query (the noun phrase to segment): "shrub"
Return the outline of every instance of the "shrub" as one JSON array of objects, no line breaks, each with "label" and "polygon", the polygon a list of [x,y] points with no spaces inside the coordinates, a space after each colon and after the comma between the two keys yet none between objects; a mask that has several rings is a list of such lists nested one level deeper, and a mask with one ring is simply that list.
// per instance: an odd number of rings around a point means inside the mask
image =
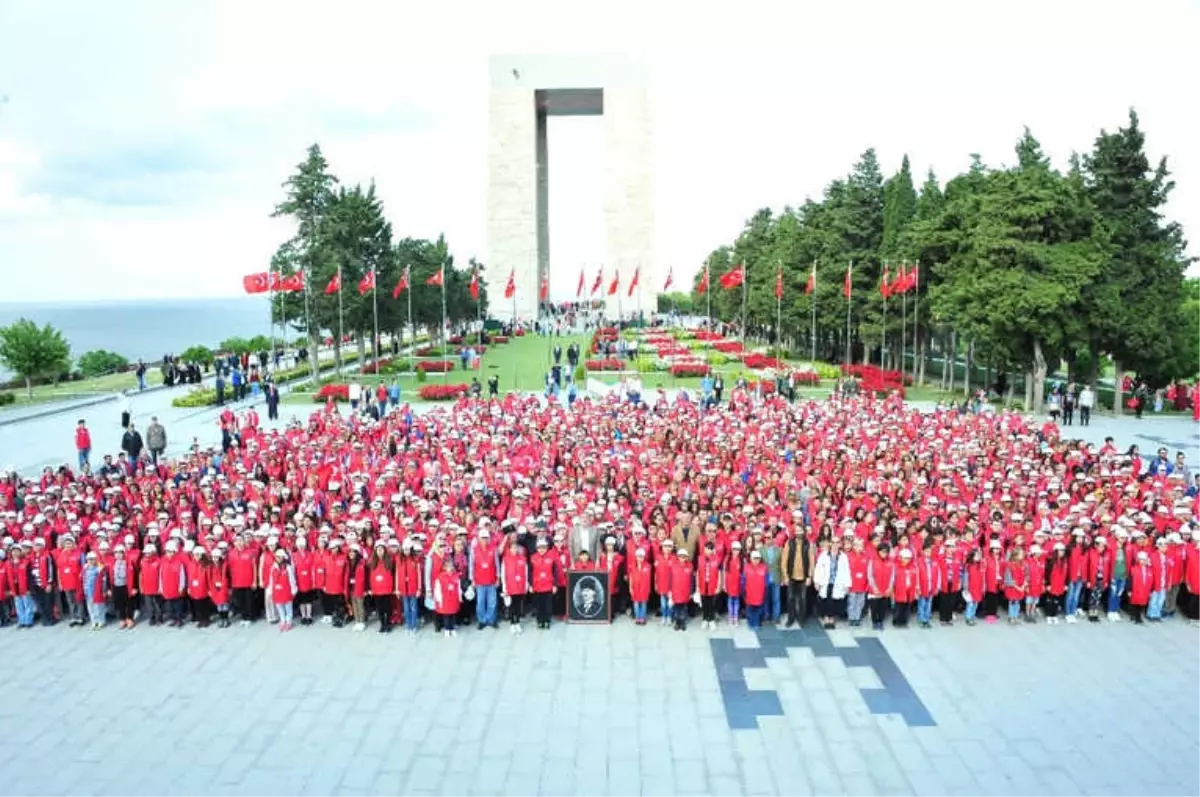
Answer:
[{"label": "shrub", "polygon": [[216,404],[216,393],[215,389],[207,388],[199,388],[172,399],[172,406],[179,408],[194,408],[210,406]]},{"label": "shrub", "polygon": [[710,366],[703,363],[682,363],[670,366],[670,374],[674,377],[702,377],[710,372]]},{"label": "shrub", "polygon": [[651,373],[659,370],[657,361],[647,358],[638,358],[634,364],[638,373]]},{"label": "shrub", "polygon": [[427,371],[421,369],[417,369],[416,374],[416,379],[418,383],[423,383],[427,381]]},{"label": "shrub", "polygon": [[430,401],[441,401],[454,400],[467,394],[470,390],[470,386],[466,384],[434,384],[422,386],[418,390],[418,395],[420,399]]},{"label": "shrub", "polygon": [[214,360],[213,351],[207,347],[200,345],[195,345],[186,349],[179,355],[179,359],[185,362],[195,362],[204,365],[211,365]]},{"label": "shrub", "polygon": [[730,360],[730,357],[720,352],[713,352],[708,355],[708,362],[714,366],[719,366],[727,364]]},{"label": "shrub", "polygon": [[16,397],[14,393],[10,392],[0,392],[0,406],[6,406],[15,403]]},{"label": "shrub", "polygon": [[839,378],[841,374],[841,370],[840,366],[822,362],[813,363],[813,368],[821,379],[831,379],[835,380]]},{"label": "shrub", "polygon": [[574,381],[578,384],[583,384],[586,379],[586,370],[584,365],[581,363],[576,366],[574,377]]},{"label": "shrub", "polygon": [[453,370],[454,366],[453,361],[445,360],[424,360],[416,363],[416,368],[419,373],[445,373]]},{"label": "shrub", "polygon": [[129,364],[128,359],[119,354],[105,350],[95,350],[84,353],[78,360],[78,369],[84,377],[92,377],[124,370]]},{"label": "shrub", "polygon": [[379,361],[370,363],[362,367],[361,374],[378,374],[385,373],[387,369],[391,366],[393,362],[391,358],[381,358]]},{"label": "shrub", "polygon": [[620,359],[614,358],[605,358],[601,359],[588,359],[585,364],[587,371],[620,371],[624,369],[624,364]]},{"label": "shrub", "polygon": [[412,363],[406,359],[402,360],[397,359],[386,363],[380,369],[380,374],[394,374],[411,372],[412,368]]},{"label": "shrub", "polygon": [[341,383],[333,383],[322,386],[314,396],[314,401],[320,403],[324,403],[332,398],[336,402],[345,402],[349,401],[349,385]]}]

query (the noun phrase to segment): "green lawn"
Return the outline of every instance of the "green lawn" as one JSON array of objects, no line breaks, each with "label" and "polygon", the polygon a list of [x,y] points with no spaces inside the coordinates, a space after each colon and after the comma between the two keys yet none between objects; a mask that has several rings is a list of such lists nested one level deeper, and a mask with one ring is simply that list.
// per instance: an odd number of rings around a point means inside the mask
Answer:
[{"label": "green lawn", "polygon": [[134,372],[123,372],[75,381],[34,386],[32,400],[24,386],[5,391],[14,394],[16,405],[37,404],[92,395],[116,392],[122,390],[136,389],[137,381]]}]

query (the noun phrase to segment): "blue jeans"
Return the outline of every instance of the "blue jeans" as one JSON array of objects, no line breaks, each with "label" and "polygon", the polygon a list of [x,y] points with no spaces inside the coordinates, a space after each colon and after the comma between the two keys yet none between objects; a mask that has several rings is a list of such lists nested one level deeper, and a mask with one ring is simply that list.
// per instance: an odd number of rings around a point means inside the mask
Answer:
[{"label": "blue jeans", "polygon": [[497,589],[495,585],[481,586],[476,585],[476,615],[477,623],[485,625],[494,625],[497,621]]},{"label": "blue jeans", "polygon": [[1021,610],[1021,600],[1010,600],[1008,603],[1008,615],[1009,619],[1015,619],[1019,618]]},{"label": "blue jeans", "polygon": [[684,603],[673,604],[671,609],[674,622],[682,626],[686,626],[687,616],[687,605],[685,601]]},{"label": "blue jeans", "polygon": [[728,615],[731,622],[736,623],[739,619],[741,603],[741,599],[737,597],[730,597],[728,600]]},{"label": "blue jeans", "polygon": [[402,598],[404,622],[407,628],[414,631],[418,630],[419,618],[418,597],[406,596]]},{"label": "blue jeans", "polygon": [[1110,586],[1110,590],[1107,599],[1107,611],[1111,613],[1119,612],[1120,607],[1120,600],[1125,588],[1127,579],[1123,578],[1120,579],[1114,578]]},{"label": "blue jeans", "polygon": [[1158,590],[1151,593],[1146,614],[1147,618],[1154,619],[1161,619],[1166,597],[1166,590]]},{"label": "blue jeans", "polygon": [[768,585],[769,601],[767,612],[767,619],[771,621],[777,621],[781,615],[781,585],[773,582]]},{"label": "blue jeans", "polygon": [[147,386],[145,374],[140,374],[137,376],[139,391],[144,391]]},{"label": "blue jeans", "polygon": [[1082,580],[1080,580],[1070,582],[1066,596],[1065,616],[1073,616],[1079,608],[1084,585]]},{"label": "blue jeans", "polygon": [[931,621],[933,599],[929,596],[924,598],[918,598],[917,605],[917,620],[922,623],[927,623]]},{"label": "blue jeans", "polygon": [[27,595],[15,597],[15,605],[18,625],[24,627],[33,627],[34,621],[35,603],[32,595]]},{"label": "blue jeans", "polygon": [[633,602],[634,619],[640,621],[645,621],[647,614],[647,602]]},{"label": "blue jeans", "polygon": [[747,616],[748,624],[751,629],[757,629],[761,627],[764,605],[751,605],[747,604]]},{"label": "blue jeans", "polygon": [[667,618],[672,616],[672,604],[670,596],[666,594],[660,595],[660,617]]},{"label": "blue jeans", "polygon": [[965,591],[963,593],[966,604],[964,614],[965,619],[969,621],[975,621],[978,605],[978,601],[973,600],[971,595]]}]

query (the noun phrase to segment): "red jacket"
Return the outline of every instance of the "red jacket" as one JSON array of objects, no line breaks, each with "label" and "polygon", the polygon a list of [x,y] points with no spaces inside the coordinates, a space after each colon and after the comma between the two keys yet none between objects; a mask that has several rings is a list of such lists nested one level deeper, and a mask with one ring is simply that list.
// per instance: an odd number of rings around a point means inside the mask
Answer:
[{"label": "red jacket", "polygon": [[558,565],[559,557],[555,552],[548,550],[544,552],[535,552],[531,558],[531,588],[534,593],[551,593],[556,585],[556,569]]},{"label": "red jacket", "polygon": [[851,551],[847,554],[850,570],[850,593],[866,593],[868,589],[867,569],[868,565],[868,556],[866,552]]},{"label": "red jacket", "polygon": [[231,587],[239,589],[249,589],[254,587],[255,581],[255,568],[257,556],[255,552],[248,547],[240,551],[235,547],[229,554],[228,562]]},{"label": "red jacket", "polygon": [[640,603],[648,602],[651,590],[651,584],[653,579],[652,568],[649,562],[644,558],[640,560],[636,559],[629,565],[627,575],[631,600]]},{"label": "red jacket", "polygon": [[283,604],[292,602],[296,595],[295,575],[291,565],[287,563],[277,563],[272,566],[269,580],[271,585],[271,598],[274,604]]},{"label": "red jacket", "polygon": [[208,567],[194,558],[188,557],[185,567],[187,575],[187,595],[194,600],[200,600],[209,597],[208,580]]},{"label": "red jacket", "polygon": [[916,563],[918,574],[918,593],[920,598],[931,598],[943,591],[944,581],[944,574],[941,564],[936,559],[923,557],[920,561]]},{"label": "red jacket", "polygon": [[1005,570],[1005,561],[998,555],[989,554],[984,556],[984,568],[983,572],[984,582],[983,586],[985,592],[998,592],[1002,590]]},{"label": "red jacket", "polygon": [[1026,559],[1028,574],[1028,579],[1027,584],[1028,596],[1036,599],[1041,597],[1045,589],[1045,575],[1046,561],[1040,556],[1031,556]]},{"label": "red jacket", "polygon": [[69,592],[79,592],[82,588],[82,564],[80,560],[80,553],[78,547],[70,550],[60,550],[55,553],[55,565],[58,575],[58,584],[60,591]]},{"label": "red jacket", "polygon": [[422,585],[423,575],[423,562],[419,556],[401,556],[398,569],[399,590],[401,596],[411,598],[420,597],[423,593]]},{"label": "red jacket", "polygon": [[726,560],[724,572],[723,589],[730,598],[737,598],[741,596],[742,590],[742,575],[744,567],[744,562],[739,554],[731,553]]},{"label": "red jacket", "polygon": [[897,568],[894,561],[877,556],[871,556],[867,568],[869,593],[873,597],[883,597],[890,596],[894,588],[897,574]]},{"label": "red jacket", "polygon": [[769,570],[768,565],[760,560],[757,564],[752,560],[745,567],[745,602],[747,606],[761,607],[765,603]]},{"label": "red jacket", "polygon": [[140,559],[138,570],[138,579],[139,591],[144,595],[157,596],[161,594],[161,587],[160,580],[162,559],[156,555],[144,556]]},{"label": "red jacket", "polygon": [[1184,549],[1184,556],[1183,581],[1191,595],[1200,595],[1200,548],[1193,544]]},{"label": "red jacket", "polygon": [[209,568],[208,576],[209,596],[213,603],[219,606],[230,603],[231,585],[229,575],[229,565],[227,561],[219,560],[213,562]]},{"label": "red jacket", "polygon": [[369,576],[365,558],[359,556],[358,560],[351,562],[348,556],[346,561],[347,573],[347,593],[349,597],[365,597],[368,588]]},{"label": "red jacket", "polygon": [[75,434],[75,444],[78,451],[90,450],[92,445],[90,433],[86,427],[76,427]]},{"label": "red jacket", "polygon": [[1149,564],[1136,563],[1130,566],[1129,570],[1130,588],[1130,604],[1137,606],[1146,606],[1149,601],[1150,595],[1153,590],[1153,567]]},{"label": "red jacket", "polygon": [[666,596],[670,595],[671,587],[671,577],[672,565],[678,559],[673,555],[664,555],[657,558],[654,564],[654,579],[653,584],[655,593],[661,596]]},{"label": "red jacket", "polygon": [[297,550],[292,553],[291,557],[297,584],[297,592],[302,593],[311,591],[315,588],[314,579],[314,554],[308,550]]},{"label": "red jacket", "polygon": [[1085,576],[1086,584],[1089,588],[1106,587],[1111,581],[1113,570],[1113,557],[1110,551],[1093,547],[1089,553],[1087,561],[1087,568]]},{"label": "red jacket", "polygon": [[19,597],[28,596],[31,578],[29,562],[26,558],[19,562],[10,562],[5,565],[5,569],[9,572],[9,585],[12,595]]},{"label": "red jacket", "polygon": [[691,598],[693,590],[693,577],[694,569],[691,562],[676,558],[670,569],[670,591],[671,599],[674,604],[680,604],[685,603]]},{"label": "red jacket", "polygon": [[370,568],[370,594],[377,596],[392,595],[397,591],[396,574],[387,565],[387,560],[383,559],[376,565]]},{"label": "red jacket", "polygon": [[611,595],[619,593],[622,576],[624,557],[619,553],[614,552],[610,555],[607,551],[602,551],[596,559],[596,569],[607,572],[608,587]]},{"label": "red jacket", "polygon": [[504,556],[502,563],[503,575],[502,582],[504,593],[511,596],[516,595],[525,595],[528,591],[528,580],[526,558],[522,553],[510,553]]},{"label": "red jacket", "polygon": [[1070,570],[1070,563],[1067,557],[1060,558],[1055,555],[1045,566],[1048,570],[1048,579],[1047,591],[1058,598],[1065,594]]},{"label": "red jacket", "polygon": [[893,591],[893,597],[896,603],[910,603],[916,599],[918,595],[919,577],[916,566],[911,563],[906,565],[902,563],[895,568],[895,579]]},{"label": "red jacket", "polygon": [[458,573],[442,571],[437,574],[434,580],[436,586],[435,597],[436,595],[435,609],[438,614],[448,616],[457,614],[461,606],[460,586]]},{"label": "red jacket", "polygon": [[1024,560],[1020,561],[1011,561],[1006,563],[1004,573],[1004,594],[1006,599],[1010,601],[1023,599],[1026,595],[1028,587],[1028,579],[1029,575]]},{"label": "red jacket", "polygon": [[315,590],[324,591],[325,584],[327,576],[327,563],[331,553],[327,550],[312,550],[312,588]]},{"label": "red jacket", "polygon": [[708,556],[702,553],[698,558],[696,574],[697,588],[701,595],[710,597],[716,595],[720,588],[721,576],[719,559],[715,556]]},{"label": "red jacket", "polygon": [[1069,553],[1069,580],[1073,582],[1076,581],[1085,581],[1087,578],[1087,567],[1088,555],[1092,549],[1085,549],[1078,545],[1072,547]]},{"label": "red jacket", "polygon": [[496,584],[498,579],[496,564],[496,551],[490,544],[482,544],[476,540],[471,550],[471,563],[472,573],[471,582],[477,586],[491,586]]},{"label": "red jacket", "polygon": [[162,597],[167,600],[178,599],[184,595],[187,585],[186,562],[181,554],[169,554],[160,560],[160,580]]},{"label": "red jacket", "polygon": [[348,559],[345,554],[329,552],[324,556],[324,564],[325,572],[323,588],[324,594],[339,596],[344,595],[346,591],[346,584],[348,572]]}]

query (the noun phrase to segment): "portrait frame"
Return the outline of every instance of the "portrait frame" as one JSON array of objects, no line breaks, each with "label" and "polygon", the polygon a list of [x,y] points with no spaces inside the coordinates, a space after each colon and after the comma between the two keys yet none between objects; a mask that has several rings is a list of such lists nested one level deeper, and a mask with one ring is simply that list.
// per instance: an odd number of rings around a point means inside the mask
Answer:
[{"label": "portrait frame", "polygon": [[[570,569],[566,571],[566,623],[586,625],[611,624],[611,598],[608,587],[608,574],[602,571]],[[594,604],[599,605],[594,609],[585,609],[585,601],[588,591],[594,594]]]}]

